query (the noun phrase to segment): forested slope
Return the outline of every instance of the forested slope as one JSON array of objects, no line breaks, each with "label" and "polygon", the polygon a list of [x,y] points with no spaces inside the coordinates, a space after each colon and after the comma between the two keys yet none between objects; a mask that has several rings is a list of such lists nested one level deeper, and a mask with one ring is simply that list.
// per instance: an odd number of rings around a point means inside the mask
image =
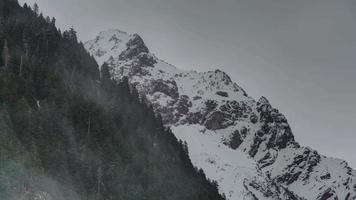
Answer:
[{"label": "forested slope", "polygon": [[163,127],[160,117],[155,115],[152,108],[147,106],[134,89],[130,88],[127,80],[117,83],[111,80],[106,67],[102,67],[101,76],[96,61],[85,51],[83,44],[78,43],[74,29],[62,33],[55,27],[55,19],[44,17],[39,13],[37,8],[32,9],[25,5],[21,7],[15,0],[0,0],[0,45],[1,49],[0,76],[0,199],[45,199],[72,200],[130,199],[223,199],[218,193],[215,183],[209,182],[202,171],[194,168],[189,159],[186,145],[181,144],[170,131]]}]

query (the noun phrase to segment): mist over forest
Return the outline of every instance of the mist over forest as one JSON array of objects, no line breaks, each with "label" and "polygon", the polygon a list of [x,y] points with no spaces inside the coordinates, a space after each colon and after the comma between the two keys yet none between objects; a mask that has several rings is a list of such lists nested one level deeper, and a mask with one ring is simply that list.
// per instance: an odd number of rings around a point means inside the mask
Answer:
[{"label": "mist over forest", "polygon": [[164,127],[160,116],[155,114],[145,99],[140,98],[135,88],[130,87],[126,79],[119,82],[112,81],[106,65],[100,68],[94,58],[89,55],[77,38],[75,29],[71,29],[63,32],[56,27],[56,19],[41,15],[38,4],[20,6],[16,0],[0,0],[0,50],[1,56],[0,71],[0,200],[53,200],[150,199],[223,199],[218,192],[216,183],[207,179],[203,171],[194,167],[189,159],[187,146],[177,140],[170,130]]}]

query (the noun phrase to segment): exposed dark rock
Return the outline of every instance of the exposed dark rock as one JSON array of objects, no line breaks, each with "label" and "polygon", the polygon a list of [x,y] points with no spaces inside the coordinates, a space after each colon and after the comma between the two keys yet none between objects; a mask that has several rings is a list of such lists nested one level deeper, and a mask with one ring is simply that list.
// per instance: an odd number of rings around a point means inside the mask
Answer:
[{"label": "exposed dark rock", "polygon": [[[246,190],[251,192],[250,193],[254,200],[260,200],[253,194],[255,193],[250,191],[256,190],[260,192],[263,195],[264,199],[285,200],[305,200],[296,195],[287,188],[279,186],[274,182],[272,181],[271,183],[265,184],[259,182],[255,180],[253,180],[249,182],[245,181],[243,185]],[[254,188],[253,189],[253,190],[250,189]]]},{"label": "exposed dark rock", "polygon": [[176,108],[179,114],[184,115],[185,115],[189,112],[189,108],[193,105],[192,104],[188,96],[184,95],[181,95],[179,99],[176,104]]},{"label": "exposed dark rock", "polygon": [[194,102],[195,100],[199,100],[203,98],[200,96],[194,96],[193,98]]},{"label": "exposed dark rock", "polygon": [[326,190],[320,197],[320,198],[317,199],[320,200],[329,200],[333,199],[336,200],[338,199],[335,193],[335,191],[334,191],[330,188]]},{"label": "exposed dark rock", "polygon": [[258,100],[257,104],[258,106],[261,105],[270,105],[270,104],[267,98],[263,96]]},{"label": "exposed dark rock", "polygon": [[257,115],[253,114],[250,116],[250,121],[254,124],[256,124],[258,122],[258,118]]},{"label": "exposed dark rock", "polygon": [[220,74],[222,75],[222,79],[221,81],[226,85],[230,84],[231,82],[232,84],[232,81],[230,77],[224,72],[218,69],[216,70],[215,71],[216,74]]},{"label": "exposed dark rock", "polygon": [[256,182],[257,181],[252,181],[249,185],[253,188],[263,193],[264,197],[271,197],[275,194],[267,187],[264,187]]},{"label": "exposed dark rock", "polygon": [[119,57],[120,60],[124,60],[131,59],[137,56],[142,53],[149,53],[149,51],[147,47],[142,39],[139,35],[135,34],[134,34],[132,39],[127,43],[127,49],[120,54]]},{"label": "exposed dark rock", "polygon": [[148,93],[152,94],[156,92],[160,92],[169,96],[173,98],[173,99],[177,99],[179,97],[177,84],[176,83],[174,80],[167,80],[157,79],[159,80],[155,80],[151,81],[151,85],[150,92]]},{"label": "exposed dark rock", "polygon": [[349,191],[346,196],[345,200],[350,200],[350,197],[351,195]]},{"label": "exposed dark rock", "polygon": [[256,132],[256,135],[261,138],[262,137],[265,135],[265,132],[261,130],[260,130]]},{"label": "exposed dark rock", "polygon": [[294,137],[289,126],[287,127],[282,127],[284,128],[277,127],[273,127],[272,131],[273,130],[274,130],[273,135],[274,140],[270,140],[268,144],[267,144],[270,148],[272,147],[276,147],[279,149],[283,149],[287,147],[291,142],[294,142]]},{"label": "exposed dark rock", "polygon": [[245,127],[240,130],[240,135],[243,137],[241,138],[245,138],[247,135],[249,131],[249,129],[248,129]]},{"label": "exposed dark rock", "polygon": [[275,157],[273,157],[270,151],[268,151],[263,158],[258,161],[259,163],[260,168],[263,168],[268,166],[274,163],[275,159]]},{"label": "exposed dark rock", "polygon": [[187,120],[188,123],[191,124],[200,124],[204,121],[204,117],[201,112],[196,112],[194,113],[188,113]]},{"label": "exposed dark rock", "polygon": [[[255,136],[252,144],[250,148],[249,152],[248,152],[251,157],[254,157],[258,151],[258,149],[263,140],[262,137],[259,137]],[[261,135],[261,133],[256,133],[256,135]]]},{"label": "exposed dark rock", "polygon": [[227,92],[221,91],[217,91],[216,94],[223,97],[228,97],[229,96]]},{"label": "exposed dark rock", "polygon": [[299,171],[295,173],[287,173],[283,174],[283,176],[277,178],[278,182],[284,183],[288,184],[288,185],[292,183],[298,179],[302,172],[300,171]]},{"label": "exposed dark rock", "polygon": [[133,64],[130,69],[129,75],[132,76],[145,76],[149,74],[149,72],[144,68],[140,66],[142,65],[137,64]]},{"label": "exposed dark rock", "polygon": [[230,118],[229,115],[226,114],[220,111],[216,111],[212,113],[205,122],[204,126],[210,130],[216,130],[225,128],[233,124],[233,122],[228,118]]},{"label": "exposed dark rock", "polygon": [[227,104],[224,104],[220,106],[220,110],[223,112],[227,112],[231,110],[231,105],[230,107],[229,103],[225,103]]},{"label": "exposed dark rock", "polygon": [[320,176],[320,179],[324,180],[329,179],[331,178],[330,173],[328,173],[322,176]]},{"label": "exposed dark rock", "polygon": [[157,64],[157,61],[155,57],[149,53],[149,51],[142,39],[139,35],[135,34],[129,41],[127,44],[127,46],[126,50],[122,52],[119,56],[119,60],[132,60],[132,62],[130,70],[132,76],[135,75],[139,75],[144,76],[148,74],[147,70],[146,70],[142,68],[149,67],[153,67],[156,62]]},{"label": "exposed dark rock", "polygon": [[156,59],[150,54],[146,53],[141,53],[137,56],[137,60],[138,60],[140,65],[143,66],[152,66],[157,63]]},{"label": "exposed dark rock", "polygon": [[316,151],[312,151],[308,148],[305,148],[305,151],[301,154],[295,157],[294,158],[293,162],[287,167],[288,171],[283,175],[277,178],[279,182],[284,182],[282,183],[290,184],[297,180],[302,174],[303,172],[303,179],[304,181],[308,179],[309,179],[310,174],[313,170],[313,169],[320,161],[320,156]]},{"label": "exposed dark rock", "polygon": [[[263,124],[262,129],[265,135],[266,134],[272,135],[271,136],[267,144],[268,149],[269,148],[274,148],[281,149],[285,148],[290,144],[291,144],[295,143],[294,137],[290,128],[284,116],[285,115],[280,114],[278,110],[272,107],[268,101],[265,97],[261,97],[259,101],[257,103],[257,111],[259,112],[260,116],[260,121],[265,124]],[[256,121],[256,119],[253,120]]]},{"label": "exposed dark rock", "polygon": [[230,139],[229,145],[232,149],[236,149],[240,146],[243,141],[239,131],[237,130],[235,130],[232,135]]},{"label": "exposed dark rock", "polygon": [[245,113],[249,112],[246,104],[242,103],[240,103],[234,100],[235,101],[227,101],[225,104],[221,105],[219,109],[223,112],[229,115],[230,116],[230,120],[235,121],[241,118],[246,118],[247,116],[247,115],[243,113]]},{"label": "exposed dark rock", "polygon": [[208,100],[205,102],[206,110],[207,112],[211,112],[213,110],[217,107],[217,102],[213,100]]}]

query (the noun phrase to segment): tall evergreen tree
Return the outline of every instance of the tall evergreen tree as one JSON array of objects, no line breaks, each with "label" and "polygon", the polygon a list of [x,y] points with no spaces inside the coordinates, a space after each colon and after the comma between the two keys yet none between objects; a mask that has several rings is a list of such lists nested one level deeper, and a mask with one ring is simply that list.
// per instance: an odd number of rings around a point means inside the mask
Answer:
[{"label": "tall evergreen tree", "polygon": [[34,3],[33,7],[33,11],[37,17],[39,14],[39,7],[37,3]]},{"label": "tall evergreen tree", "polygon": [[7,71],[8,69],[8,67],[10,59],[10,55],[8,45],[8,43],[6,39],[4,42],[4,45],[2,53],[2,57],[4,64],[4,70]]},{"label": "tall evergreen tree", "polygon": [[103,83],[107,83],[111,81],[111,77],[109,69],[109,65],[105,62],[104,63],[101,67],[101,71],[100,78]]},{"label": "tall evergreen tree", "polygon": [[52,17],[51,22],[51,23],[54,27],[56,24],[56,18]]}]

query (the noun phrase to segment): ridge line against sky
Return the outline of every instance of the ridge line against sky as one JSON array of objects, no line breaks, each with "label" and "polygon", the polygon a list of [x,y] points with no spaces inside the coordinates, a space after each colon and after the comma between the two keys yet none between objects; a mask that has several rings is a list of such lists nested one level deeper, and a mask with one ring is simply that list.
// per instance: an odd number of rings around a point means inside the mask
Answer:
[{"label": "ridge line against sky", "polygon": [[[316,150],[325,155],[343,159],[349,162],[354,169],[356,168],[355,144],[356,140],[356,64],[356,0],[298,0],[223,0],[218,2],[213,0],[183,0],[179,1],[169,0],[104,0],[99,2],[94,0],[65,0],[59,1],[37,0],[41,10],[47,15],[57,17],[57,23],[62,30],[73,26],[78,32],[79,38],[84,41],[94,38],[99,32],[111,28],[117,28],[130,33],[140,33],[150,50],[160,58],[180,68],[202,71],[212,70],[218,68],[228,73],[230,77],[256,99],[265,95],[274,106],[286,115],[297,141]],[[21,4],[25,2],[32,6],[35,0],[18,0]]]}]

